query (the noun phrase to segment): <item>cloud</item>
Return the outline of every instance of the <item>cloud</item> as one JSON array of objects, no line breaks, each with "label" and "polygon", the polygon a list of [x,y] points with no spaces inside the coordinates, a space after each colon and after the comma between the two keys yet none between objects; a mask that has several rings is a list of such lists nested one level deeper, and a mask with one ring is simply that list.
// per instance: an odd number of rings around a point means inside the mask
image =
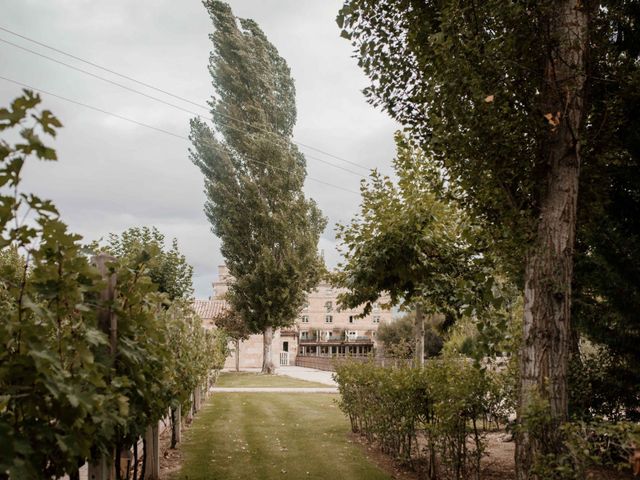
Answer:
[{"label": "cloud", "polygon": [[[196,295],[209,297],[217,266],[222,262],[218,239],[214,238],[203,212],[203,177],[188,159],[188,142],[44,95],[44,105],[61,118],[65,126],[54,143],[61,161],[52,164],[34,163],[25,171],[25,188],[55,201],[71,228],[91,240],[138,225],[155,225],[169,238],[176,237],[195,270]],[[95,2],[91,0],[24,0],[3,5],[3,26],[205,105],[213,92],[207,67],[212,25],[200,1],[153,0]],[[368,82],[352,57],[350,44],[341,38],[334,20],[342,0],[299,1],[295,0],[230,1],[236,15],[255,19],[289,63],[297,88],[298,121],[295,131],[296,139],[361,164],[365,170],[302,148],[303,152],[367,175],[367,169],[377,167],[388,174],[394,153],[393,132],[399,127],[385,115],[368,105],[361,92]],[[0,43],[4,76],[182,135],[187,135],[190,115]],[[330,267],[338,262],[333,229],[336,221],[347,222],[358,210],[359,196],[307,179],[305,193],[315,199],[330,221],[319,244]],[[309,177],[358,192],[360,178],[307,157]],[[1,37],[125,84],[124,80],[2,33]],[[0,81],[0,105],[4,106],[19,93],[20,88]],[[147,93],[194,110],[199,108],[146,89]],[[128,82],[135,89],[145,88]]]}]

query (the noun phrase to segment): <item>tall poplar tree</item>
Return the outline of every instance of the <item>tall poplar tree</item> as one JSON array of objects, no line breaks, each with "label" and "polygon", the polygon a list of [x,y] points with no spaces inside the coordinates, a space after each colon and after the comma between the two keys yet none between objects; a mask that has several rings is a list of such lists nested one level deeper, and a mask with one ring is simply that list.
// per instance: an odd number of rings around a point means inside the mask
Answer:
[{"label": "tall poplar tree", "polygon": [[560,449],[557,425],[566,420],[568,409],[567,369],[571,340],[572,286],[580,172],[585,165],[599,165],[605,173],[612,165],[628,162],[631,152],[618,139],[624,128],[623,101],[640,85],[639,49],[633,45],[639,17],[637,2],[626,0],[459,1],[407,0],[347,0],[338,17],[343,36],[353,41],[359,63],[372,80],[366,92],[371,102],[405,125],[446,175],[449,182],[464,191],[463,202],[483,224],[498,251],[523,289],[525,300],[519,412],[522,419],[538,402],[547,405],[551,425],[537,432],[521,429],[517,439],[518,479],[532,478],[536,459]]},{"label": "tall poplar tree", "polygon": [[262,373],[272,373],[274,369],[271,350],[274,329],[293,323],[305,300],[305,294],[317,284],[324,267],[317,248],[318,239],[327,223],[314,201],[305,197],[302,189],[306,173],[305,159],[292,142],[292,132],[296,121],[295,88],[287,64],[253,20],[236,18],[225,2],[206,0],[204,4],[216,29],[210,36],[213,46],[209,67],[216,94],[211,102],[215,130],[198,119],[191,120],[192,160],[204,173],[206,197],[205,211],[214,232],[222,241],[221,250],[234,281],[229,290],[228,300],[253,333],[262,333],[264,340]]}]

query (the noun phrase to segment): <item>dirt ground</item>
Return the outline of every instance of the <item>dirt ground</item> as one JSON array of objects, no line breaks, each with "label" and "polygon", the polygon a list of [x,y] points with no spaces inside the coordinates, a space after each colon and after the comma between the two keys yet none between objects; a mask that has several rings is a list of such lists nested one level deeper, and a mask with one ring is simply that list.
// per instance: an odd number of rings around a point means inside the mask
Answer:
[{"label": "dirt ground", "polygon": [[[180,448],[174,449],[170,449],[171,437],[171,429],[167,428],[160,436],[160,443],[159,447],[160,453],[160,480],[165,480],[169,479],[171,475],[180,469],[182,461],[182,456]],[[183,435],[190,425],[190,424],[186,424],[183,430]]]},{"label": "dirt ground", "polygon": [[[487,443],[487,454],[482,461],[482,471],[481,476],[482,480],[515,480],[515,465],[514,461],[515,449],[515,441],[505,441],[506,435],[504,431],[489,432],[486,437]],[[350,440],[361,445],[366,452],[367,457],[374,463],[391,475],[391,479],[402,480],[420,480],[420,476],[416,471],[400,466],[392,459],[380,451],[377,447],[369,445],[362,436],[355,434],[350,434]],[[631,473],[606,470],[593,470],[587,473],[585,480],[631,480],[635,478]]]}]

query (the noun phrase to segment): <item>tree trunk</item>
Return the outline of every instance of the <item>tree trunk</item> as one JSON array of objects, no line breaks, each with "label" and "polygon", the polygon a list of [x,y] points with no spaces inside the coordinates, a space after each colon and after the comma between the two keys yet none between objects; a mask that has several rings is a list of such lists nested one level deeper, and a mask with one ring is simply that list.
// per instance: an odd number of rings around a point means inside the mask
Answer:
[{"label": "tree trunk", "polygon": [[236,338],[235,343],[235,366],[236,372],[240,372],[240,340]]},{"label": "tree trunk", "polygon": [[271,374],[275,373],[275,366],[272,360],[272,351],[273,331],[273,327],[269,326],[264,328],[263,335],[263,355],[262,374]]},{"label": "tree trunk", "polygon": [[425,343],[424,339],[425,337],[425,323],[421,305],[416,303],[415,314],[415,323],[414,328],[415,342],[414,361],[416,366],[420,366],[424,365]]},{"label": "tree trunk", "polygon": [[179,414],[178,410],[179,406],[177,407],[171,407],[170,412],[172,432],[171,433],[171,437],[170,448],[175,449],[178,443],[178,438],[180,434]]},{"label": "tree trunk", "polygon": [[[544,113],[549,130],[542,152],[542,163],[546,169],[540,197],[540,208],[535,235],[526,259],[524,301],[523,342],[520,360],[521,385],[520,390],[519,420],[525,428],[517,436],[516,456],[517,476],[518,480],[537,479],[530,471],[542,454],[557,452],[559,448],[558,425],[567,419],[568,397],[567,375],[571,336],[570,315],[577,200],[580,162],[580,136],[584,115],[583,105],[586,69],[588,13],[578,0],[564,0],[555,3],[555,8],[548,19],[551,35],[557,42],[550,52],[545,72],[545,89],[542,93],[547,102]],[[548,410],[549,424],[544,428],[527,431],[526,413],[542,405]]]}]

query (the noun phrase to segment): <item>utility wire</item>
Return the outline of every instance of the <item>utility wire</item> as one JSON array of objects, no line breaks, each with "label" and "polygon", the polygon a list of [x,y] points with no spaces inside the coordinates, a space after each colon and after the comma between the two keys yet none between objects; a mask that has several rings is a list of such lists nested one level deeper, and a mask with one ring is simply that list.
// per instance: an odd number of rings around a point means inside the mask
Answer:
[{"label": "utility wire", "polygon": [[[57,48],[18,33],[0,25],[0,30],[8,33],[43,47],[74,59],[130,81],[164,94],[209,111],[210,107],[186,98],[116,71]],[[360,168],[368,172],[369,169],[357,163],[331,153],[308,144],[293,140],[297,145],[317,152],[340,161],[347,163]],[[224,117],[249,126],[271,133],[265,129],[251,125],[250,123],[233,117],[226,114],[220,113]],[[1,40],[14,46],[51,60],[56,61],[56,60],[20,46],[5,40]],[[75,67],[70,66],[62,62],[58,62],[76,70],[81,71]],[[107,81],[109,81],[90,73],[82,72]],[[126,87],[122,87],[132,91],[134,91]]]},{"label": "utility wire", "polygon": [[[153,130],[157,132],[161,133],[190,142],[189,137],[182,135],[127,117],[72,99],[41,89],[32,86],[25,83],[1,76],[0,79],[13,84],[24,87],[55,98],[110,116]],[[356,195],[361,195],[352,190],[318,179],[306,175],[306,178],[315,182],[329,186]],[[268,164],[257,160],[250,159],[255,163],[269,167],[274,168],[274,166]],[[291,173],[291,171],[281,167],[275,167],[277,169],[287,173]],[[214,145],[209,145],[221,152],[224,150]]]},{"label": "utility wire", "polygon": [[[206,121],[210,121],[215,124],[211,118],[202,115],[192,110],[187,109],[154,96],[132,88],[88,71],[58,60],[2,38],[0,38],[0,42],[4,43],[37,56],[41,57],[76,71],[116,86],[123,89],[145,97],[160,103],[164,104],[180,111],[188,113]],[[306,157],[320,162],[349,173],[359,178],[363,178],[363,175],[350,169],[335,164],[311,155],[306,154]],[[225,123],[225,127],[241,132],[247,131]],[[254,127],[255,128],[269,133],[273,133],[265,129]],[[223,117],[234,118],[227,115],[220,113]],[[240,122],[249,125],[249,123],[238,120]],[[270,141],[275,144],[271,139]]]}]

